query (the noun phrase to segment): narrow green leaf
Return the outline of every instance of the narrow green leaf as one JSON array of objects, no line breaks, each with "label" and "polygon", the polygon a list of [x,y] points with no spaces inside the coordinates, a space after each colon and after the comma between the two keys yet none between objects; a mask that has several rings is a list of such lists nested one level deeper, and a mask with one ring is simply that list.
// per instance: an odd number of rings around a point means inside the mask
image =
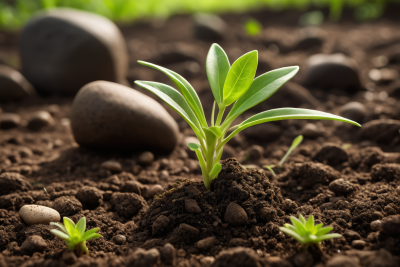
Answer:
[{"label": "narrow green leaf", "polygon": [[339,234],[334,233],[332,234],[327,234],[322,236],[318,236],[317,239],[319,242],[322,241],[327,240],[333,238],[338,238],[343,237]]},{"label": "narrow green leaf", "polygon": [[53,230],[50,230],[50,232],[59,237],[63,239],[64,240],[69,240],[70,238],[67,234],[61,231],[55,229],[51,229]]},{"label": "narrow green leaf", "polygon": [[324,227],[318,230],[316,235],[319,236],[320,236],[324,235],[328,233],[332,230],[333,230],[333,227]]},{"label": "narrow green leaf", "polygon": [[219,137],[216,135],[215,130],[216,129],[209,129],[211,128],[215,128],[215,125],[214,127],[204,128],[203,129],[204,133],[205,131],[206,140],[206,144],[208,149],[215,149],[216,144]]},{"label": "narrow green leaf", "polygon": [[223,90],[223,106],[228,106],[243,96],[247,91],[251,85],[254,79],[255,73],[257,68],[258,58],[258,52],[255,50],[245,54],[235,61],[232,65],[227,75]]},{"label": "narrow green leaf", "polygon": [[300,235],[303,235],[307,233],[305,232],[307,232],[305,227],[302,222],[298,219],[292,216],[291,215],[290,220],[291,220],[293,225],[296,227],[297,231]]},{"label": "narrow green leaf", "polygon": [[214,133],[217,138],[221,138],[223,134],[222,130],[221,129],[219,126],[214,126],[207,128]]},{"label": "narrow green leaf", "polygon": [[307,221],[306,223],[306,227],[307,229],[311,229],[314,228],[314,218],[312,214]]},{"label": "narrow green leaf", "polygon": [[306,224],[306,221],[304,217],[300,214],[299,215],[299,220],[303,223],[301,224]]},{"label": "narrow green leaf", "polygon": [[78,222],[76,225],[76,230],[78,230],[81,236],[83,236],[85,232],[86,226],[86,218],[84,217],[82,217]]},{"label": "narrow green leaf", "polygon": [[68,233],[65,227],[61,223],[55,222],[50,222],[50,225],[56,226],[61,229],[64,233],[68,234]]},{"label": "narrow green leaf", "polygon": [[204,136],[201,131],[201,126],[197,118],[188,104],[182,95],[175,89],[170,86],[160,83],[145,81],[135,81],[135,85],[136,84],[152,92],[158,96],[163,100],[184,119],[191,127],[197,135]]},{"label": "narrow green leaf", "polygon": [[187,146],[193,151],[194,151],[202,146],[199,145],[201,144],[192,143],[188,143]]},{"label": "narrow green leaf", "polygon": [[267,165],[263,167],[267,168],[270,172],[271,172],[273,176],[277,176],[276,175],[273,169],[272,168],[276,166],[272,165]]},{"label": "narrow green leaf", "polygon": [[71,219],[67,217],[63,217],[64,225],[69,235],[72,235],[74,232],[75,228],[75,224]]},{"label": "narrow green leaf", "polygon": [[214,124],[215,118],[215,111],[216,101],[214,101],[212,110],[211,119],[211,126],[215,126],[215,122]]},{"label": "narrow green leaf", "polygon": [[218,164],[215,164],[209,175],[209,177],[210,181],[211,181],[216,178],[221,170],[222,166],[220,163],[216,163]]},{"label": "narrow green leaf", "polygon": [[206,69],[207,75],[212,92],[217,103],[221,107],[223,100],[223,89],[226,78],[230,68],[229,60],[226,54],[222,48],[218,44],[214,43],[211,47],[208,53],[206,63]]},{"label": "narrow green leaf", "polygon": [[278,228],[283,232],[291,236],[295,239],[301,243],[305,242],[304,241],[304,239],[296,232],[290,229],[283,227]]},{"label": "narrow green leaf", "polygon": [[152,68],[160,71],[167,75],[173,83],[177,86],[179,90],[182,94],[193,111],[202,126],[203,127],[207,127],[207,124],[202,106],[199,98],[196,92],[193,88],[188,81],[178,74],[170,70],[160,66],[150,63],[142,61],[138,61],[138,63]]},{"label": "narrow green leaf", "polygon": [[81,239],[82,243],[84,241],[92,240],[90,239],[95,239],[101,237],[101,235],[96,233],[92,234],[86,236]]},{"label": "narrow green leaf", "polygon": [[97,232],[101,229],[99,228],[95,228],[91,229],[85,232],[83,236],[81,237],[84,238]]},{"label": "narrow green leaf", "polygon": [[256,78],[253,82],[248,90],[234,105],[230,111],[227,117],[226,122],[230,119],[232,120],[241,114],[245,111],[258,104],[264,101],[274,94],[280,87],[290,79],[298,72],[299,68],[297,65],[292,67],[287,67],[274,70],[261,75]]}]

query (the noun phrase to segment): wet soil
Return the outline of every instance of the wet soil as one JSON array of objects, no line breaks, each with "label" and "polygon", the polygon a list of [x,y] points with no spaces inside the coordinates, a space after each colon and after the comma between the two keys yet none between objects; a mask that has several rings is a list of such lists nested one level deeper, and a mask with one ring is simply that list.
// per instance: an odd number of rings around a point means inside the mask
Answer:
[{"label": "wet soil", "polygon": [[[20,114],[23,119],[21,127],[0,131],[0,174],[8,180],[0,189],[0,266],[282,266],[400,266],[400,140],[397,135],[387,134],[390,138],[365,138],[357,127],[329,121],[314,122],[320,131],[314,138],[307,137],[274,176],[262,166],[278,163],[295,137],[301,133],[307,122],[294,120],[272,123],[269,127],[243,133],[229,142],[225,152],[222,171],[208,192],[204,188],[198,164],[184,142],[185,137],[194,136],[193,132],[178,115],[166,107],[179,124],[181,133],[179,146],[169,155],[155,153],[155,162],[145,167],[137,162],[141,151],[123,152],[102,152],[79,147],[74,141],[69,124],[69,116],[72,97],[35,97],[16,103],[0,104],[2,111]],[[247,37],[240,24],[247,15],[222,15],[232,29],[220,43],[231,59],[253,49],[260,50],[260,72],[289,65],[300,65],[300,73],[292,80],[299,83],[304,74],[306,58],[318,52],[343,52],[357,61],[363,88],[356,92],[340,90],[310,90],[314,98],[300,97],[284,89],[272,98],[244,114],[243,119],[265,109],[287,106],[313,108],[338,114],[340,108],[348,102],[357,101],[364,104],[366,111],[361,123],[377,120],[400,120],[398,76],[387,83],[373,82],[368,76],[369,69],[376,68],[376,57],[381,56],[389,57],[400,49],[398,22],[389,14],[377,22],[360,24],[345,20],[338,24],[324,24],[318,30],[324,44],[320,47],[303,50],[293,49],[306,29],[295,25],[300,14],[297,10],[278,13],[261,12],[252,14],[266,26],[262,36]],[[208,117],[211,113],[212,95],[208,87],[204,66],[207,51],[211,43],[194,39],[189,16],[176,16],[167,21],[142,22],[121,28],[127,41],[130,57],[129,82],[139,79],[170,83],[163,75],[134,63],[140,59],[162,64],[186,76],[197,90]],[[88,228],[100,227],[101,239],[88,241],[89,255],[77,259],[66,254],[64,242],[51,234],[47,225],[28,226],[20,219],[18,211],[24,204],[36,204],[51,207],[76,222],[85,215]],[[305,253],[294,239],[282,233],[278,228],[298,214],[315,217],[316,222],[332,226],[343,237],[326,241],[319,247],[312,247]],[[0,61],[18,68],[16,34],[6,33],[0,43]],[[38,110],[49,110],[55,118],[55,124],[39,131],[29,130],[26,126],[29,114]],[[26,254],[22,244],[31,235],[41,236],[48,245],[43,251]],[[100,166],[107,160],[119,161],[122,171],[109,171]],[[155,196],[151,192],[155,185],[161,185],[165,191]],[[382,135],[394,129],[382,127],[371,129]],[[386,67],[400,72],[400,65],[390,64]]]}]

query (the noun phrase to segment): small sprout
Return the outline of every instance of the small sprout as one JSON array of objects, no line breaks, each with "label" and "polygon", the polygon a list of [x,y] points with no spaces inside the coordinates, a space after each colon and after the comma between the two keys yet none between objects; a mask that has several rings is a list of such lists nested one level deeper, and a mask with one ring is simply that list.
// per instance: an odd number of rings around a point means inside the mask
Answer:
[{"label": "small sprout", "polygon": [[48,193],[45,187],[43,189],[46,194],[48,194]]},{"label": "small sprout", "polygon": [[244,28],[247,34],[247,35],[251,36],[255,36],[260,34],[262,32],[263,28],[260,22],[253,18],[248,18],[244,23]]},{"label": "small sprout", "polygon": [[60,223],[56,222],[51,222],[50,225],[57,226],[60,230],[53,229],[49,231],[59,237],[65,241],[68,249],[75,252],[77,255],[90,254],[86,246],[86,241],[98,238],[102,236],[97,233],[101,228],[96,228],[89,230],[85,232],[86,226],[86,218],[84,217],[81,218],[76,225],[70,218],[63,217],[64,225]]},{"label": "small sprout", "polygon": [[289,235],[301,243],[303,248],[306,249],[312,244],[320,244],[320,242],[328,239],[341,237],[341,235],[333,233],[327,234],[334,228],[330,227],[322,227],[323,223],[314,226],[314,217],[311,215],[307,221],[304,218],[300,213],[299,219],[292,216],[290,218],[293,225],[285,224],[285,227],[280,227],[280,230]]},{"label": "small sprout", "polygon": [[[302,135],[298,135],[293,141],[289,149],[282,159],[281,160],[278,165],[278,168],[281,168],[284,163],[285,162],[287,158],[291,153],[303,140],[303,136]],[[277,167],[274,165],[265,165],[264,168],[266,168],[274,175],[272,176],[276,176],[275,172],[273,170],[274,167]]]}]

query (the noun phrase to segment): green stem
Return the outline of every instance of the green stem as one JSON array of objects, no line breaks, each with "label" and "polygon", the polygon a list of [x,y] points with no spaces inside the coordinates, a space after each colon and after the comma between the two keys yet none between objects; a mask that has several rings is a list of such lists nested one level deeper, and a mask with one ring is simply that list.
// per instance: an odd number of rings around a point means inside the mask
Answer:
[{"label": "green stem", "polygon": [[223,108],[219,109],[219,111],[216,123],[215,122],[215,126],[219,126],[221,123],[222,119],[225,109],[225,107],[221,107]]},{"label": "green stem", "polygon": [[75,253],[79,256],[84,255],[89,255],[89,251],[87,247],[86,246],[86,241],[83,241],[76,245],[74,249]]},{"label": "green stem", "polygon": [[203,179],[206,189],[209,190],[211,189],[211,187],[209,179],[209,171],[207,169],[206,162],[205,162],[201,152],[200,153],[199,149],[197,149],[195,150],[197,157],[198,157],[200,166],[202,171]]}]

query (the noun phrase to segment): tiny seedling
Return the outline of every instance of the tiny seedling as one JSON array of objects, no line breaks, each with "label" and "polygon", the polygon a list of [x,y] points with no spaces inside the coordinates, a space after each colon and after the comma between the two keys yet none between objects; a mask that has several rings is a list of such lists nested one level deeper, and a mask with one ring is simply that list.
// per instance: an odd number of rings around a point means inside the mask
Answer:
[{"label": "tiny seedling", "polygon": [[48,194],[48,193],[45,187],[43,187],[43,189],[46,194],[47,196]]},{"label": "tiny seedling", "polygon": [[[199,141],[198,143],[188,143],[189,148],[195,152],[198,158],[206,188],[210,191],[212,180],[217,177],[221,169],[220,161],[224,145],[237,134],[249,127],[266,122],[293,119],[321,119],[341,121],[360,126],[359,124],[348,119],[324,112],[306,109],[294,108],[282,108],[265,111],[255,115],[234,126],[231,125],[242,113],[272,96],[283,84],[294,76],[299,70],[298,66],[287,67],[274,70],[261,75],[254,79],[258,62],[258,54],[256,50],[247,53],[240,57],[231,65],[225,52],[218,44],[213,44],[209,51],[206,62],[206,70],[211,89],[215,99],[211,116],[210,125],[206,120],[202,106],[197,93],[187,80],[178,74],[168,69],[148,62],[137,61],[141,64],[158,70],[166,74],[177,87],[179,91],[169,85],[148,81],[135,81],[136,84],[152,92],[161,98],[187,122],[195,133]],[[215,121],[216,107],[218,105],[218,114]],[[224,117],[224,112],[228,109],[228,114]]]},{"label": "tiny seedling", "polygon": [[321,241],[328,240],[328,239],[341,237],[341,235],[333,233],[327,234],[334,228],[330,227],[322,227],[323,223],[314,226],[314,218],[311,214],[307,221],[306,221],[302,215],[300,214],[298,219],[292,216],[290,217],[292,224],[285,224],[285,227],[280,227],[281,231],[291,236],[299,242],[300,242],[303,248],[306,249],[312,244],[316,244],[319,245]]},{"label": "tiny seedling", "polygon": [[246,32],[246,34],[250,36],[254,36],[258,35],[262,32],[263,28],[260,22],[257,20],[253,18],[248,18],[244,23],[244,28]]},{"label": "tiny seedling", "polygon": [[76,225],[70,218],[63,217],[64,225],[60,223],[56,222],[51,222],[50,225],[56,226],[61,230],[53,229],[49,231],[59,237],[65,241],[68,249],[75,252],[78,255],[89,254],[88,248],[86,246],[86,241],[98,238],[102,236],[97,233],[101,228],[96,228],[89,230],[85,232],[86,226],[86,218],[84,217],[81,218]]},{"label": "tiny seedling", "polygon": [[[279,168],[281,168],[284,163],[285,162],[287,158],[291,153],[303,140],[303,136],[302,135],[298,135],[293,141],[289,149],[281,160],[278,165]],[[274,175],[272,176],[276,176],[275,172],[274,172],[273,168],[277,166],[274,165],[265,165],[264,168],[266,168]]]}]

